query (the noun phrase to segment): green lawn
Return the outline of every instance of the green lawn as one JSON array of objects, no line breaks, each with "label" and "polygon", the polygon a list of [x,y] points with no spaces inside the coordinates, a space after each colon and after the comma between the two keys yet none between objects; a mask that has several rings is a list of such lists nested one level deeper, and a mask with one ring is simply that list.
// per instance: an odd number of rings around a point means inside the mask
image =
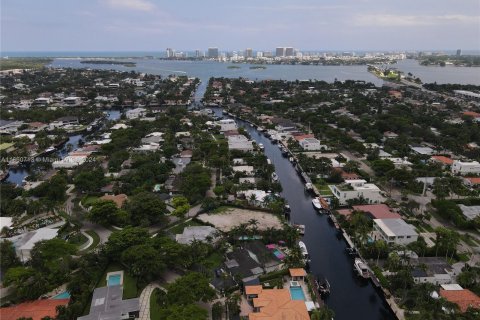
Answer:
[{"label": "green lawn", "polygon": [[77,245],[77,247],[81,247],[88,241],[87,237],[80,232],[78,232],[69,238],[68,241],[69,243]]},{"label": "green lawn", "polygon": [[322,196],[332,196],[333,194],[326,184],[315,184],[315,186],[318,190]]},{"label": "green lawn", "polygon": [[80,251],[83,253],[89,252],[97,247],[100,241],[100,239],[98,235],[95,231],[91,230],[88,230],[85,232],[93,238],[93,242],[86,250]]},{"label": "green lawn", "polygon": [[123,299],[129,299],[139,297],[143,288],[137,288],[137,281],[133,277],[129,276],[122,266],[115,263],[111,263],[108,267],[104,274],[102,276],[97,287],[105,287],[107,284],[106,280],[106,276],[108,272],[119,271],[124,271],[123,284]]},{"label": "green lawn", "polygon": [[150,298],[150,319],[153,320],[161,320],[160,316],[160,312],[161,308],[159,304],[157,302],[159,295],[160,297],[161,291],[161,290],[157,288],[152,292],[152,294]]},{"label": "green lawn", "polygon": [[179,234],[183,233],[184,228],[190,226],[200,226],[204,225],[194,220],[190,220],[187,222],[183,222],[179,224],[176,225],[170,229],[168,230],[173,234]]},{"label": "green lawn", "polygon": [[82,198],[81,202],[83,206],[88,207],[93,204],[93,203],[99,199],[99,197],[93,196],[84,196],[86,197]]}]

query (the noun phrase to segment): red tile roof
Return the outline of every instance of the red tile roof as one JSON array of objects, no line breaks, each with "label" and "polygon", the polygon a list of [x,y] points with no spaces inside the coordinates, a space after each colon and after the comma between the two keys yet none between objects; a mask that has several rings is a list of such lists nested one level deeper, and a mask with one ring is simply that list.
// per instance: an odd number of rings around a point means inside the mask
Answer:
[{"label": "red tile roof", "polygon": [[390,207],[384,204],[374,204],[372,205],[361,205],[353,206],[354,211],[360,211],[368,213],[373,219],[397,219],[402,217],[397,213],[393,212]]},{"label": "red tile roof", "polygon": [[294,138],[296,141],[300,141],[305,139],[308,138],[313,138],[315,137],[314,134],[304,134],[300,135],[295,135]]},{"label": "red tile roof", "polygon": [[480,184],[480,177],[465,177],[464,179],[468,180],[471,184],[475,185]]},{"label": "red tile roof", "polygon": [[444,164],[449,165],[453,164],[453,160],[451,158],[443,156],[432,156],[431,158]]},{"label": "red tile roof", "polygon": [[56,307],[59,306],[66,306],[70,299],[50,299],[46,300],[38,300],[29,302],[25,302],[15,306],[10,307],[0,308],[0,319],[5,320],[16,320],[22,317],[28,318],[32,318],[32,320],[40,320],[45,317],[48,316],[52,318],[55,318],[57,314]]},{"label": "red tile roof", "polygon": [[466,111],[462,113],[464,114],[462,115],[474,117],[475,118],[480,117],[480,113],[475,112],[471,111]]},{"label": "red tile roof", "polygon": [[448,290],[440,289],[440,296],[453,303],[457,304],[462,312],[465,312],[470,306],[476,308],[480,308],[480,297],[471,291],[467,289],[459,290]]}]

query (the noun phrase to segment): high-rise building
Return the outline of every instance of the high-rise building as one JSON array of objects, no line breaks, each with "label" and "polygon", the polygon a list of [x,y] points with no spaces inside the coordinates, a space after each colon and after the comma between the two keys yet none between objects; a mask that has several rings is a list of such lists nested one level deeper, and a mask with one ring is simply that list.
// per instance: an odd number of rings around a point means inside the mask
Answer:
[{"label": "high-rise building", "polygon": [[174,50],[171,48],[167,48],[166,51],[167,58],[171,58],[175,56],[175,50]]},{"label": "high-rise building", "polygon": [[217,58],[219,57],[219,53],[218,48],[214,47],[210,47],[209,49],[208,47],[208,58]]},{"label": "high-rise building", "polygon": [[277,47],[275,52],[275,56],[278,57],[284,57],[285,55],[285,47]]},{"label": "high-rise building", "polygon": [[252,58],[253,56],[253,52],[252,48],[247,48],[245,51],[245,58]]},{"label": "high-rise building", "polygon": [[457,49],[456,54],[457,56],[461,56],[462,52],[462,50],[461,49]]},{"label": "high-rise building", "polygon": [[293,57],[295,55],[294,52],[294,48],[292,47],[286,47],[285,50],[285,56],[288,57]]},{"label": "high-rise building", "polygon": [[257,51],[256,56],[258,58],[262,58],[264,54],[262,51]]},{"label": "high-rise building", "polygon": [[202,52],[201,54],[200,50],[195,50],[195,57],[198,58],[202,57]]}]

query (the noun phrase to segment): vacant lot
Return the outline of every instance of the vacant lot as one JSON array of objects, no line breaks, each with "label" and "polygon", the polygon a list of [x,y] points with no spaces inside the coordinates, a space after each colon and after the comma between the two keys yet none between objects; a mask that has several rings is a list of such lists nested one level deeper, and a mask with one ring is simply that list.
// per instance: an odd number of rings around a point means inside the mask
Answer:
[{"label": "vacant lot", "polygon": [[260,230],[265,230],[269,228],[282,229],[282,224],[279,218],[276,216],[267,212],[255,211],[237,208],[225,208],[222,212],[211,214],[202,214],[198,216],[199,220],[212,224],[218,229],[225,232],[229,231],[233,228],[243,223],[247,224],[251,219],[255,219],[258,223],[257,228]]}]

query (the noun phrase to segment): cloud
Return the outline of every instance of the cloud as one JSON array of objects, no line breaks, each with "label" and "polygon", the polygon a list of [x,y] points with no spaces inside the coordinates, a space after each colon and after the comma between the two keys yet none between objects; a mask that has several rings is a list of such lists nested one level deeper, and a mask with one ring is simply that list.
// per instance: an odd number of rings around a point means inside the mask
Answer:
[{"label": "cloud", "polygon": [[367,14],[365,15],[359,15],[353,18],[353,23],[358,26],[396,27],[430,26],[450,24],[479,24],[480,16],[458,15],[403,15],[381,14]]},{"label": "cloud", "polygon": [[104,2],[109,6],[116,9],[127,9],[141,11],[150,11],[154,9],[155,9],[155,5],[152,3],[146,0],[105,0]]}]

